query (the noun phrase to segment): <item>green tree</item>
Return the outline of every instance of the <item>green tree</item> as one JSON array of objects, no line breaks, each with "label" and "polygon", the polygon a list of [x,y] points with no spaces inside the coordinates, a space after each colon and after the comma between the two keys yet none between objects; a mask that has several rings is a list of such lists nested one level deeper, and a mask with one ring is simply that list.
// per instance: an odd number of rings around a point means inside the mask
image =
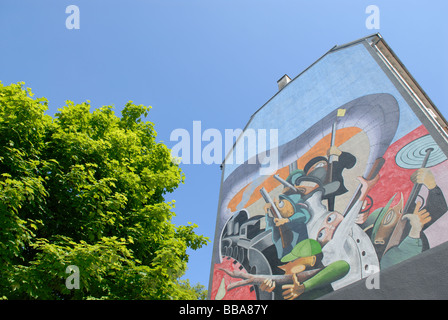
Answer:
[{"label": "green tree", "polygon": [[[185,272],[188,259],[186,248],[197,249],[209,242],[208,238],[195,233],[196,224],[177,226],[172,223],[174,203],[165,201],[164,195],[173,192],[185,179],[178,165],[171,160],[170,150],[162,143],[157,142],[153,123],[142,120],[148,115],[150,107],[127,103],[118,118],[111,107],[105,106],[90,112],[90,103],[75,104],[69,101],[52,117],[45,114],[49,104],[45,98],[34,98],[33,93],[21,83],[5,86],[0,83],[0,295],[9,299],[202,299],[204,292],[199,286],[193,287],[179,279]],[[79,267],[80,289],[67,289],[65,282],[69,275],[65,270],[70,264]]]}]

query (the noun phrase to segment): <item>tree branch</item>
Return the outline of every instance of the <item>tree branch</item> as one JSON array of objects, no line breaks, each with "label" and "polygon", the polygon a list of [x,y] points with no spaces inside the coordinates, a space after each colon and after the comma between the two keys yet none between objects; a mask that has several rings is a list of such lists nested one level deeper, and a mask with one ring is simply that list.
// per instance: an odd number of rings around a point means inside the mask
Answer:
[{"label": "tree branch", "polygon": [[[266,279],[270,279],[275,281],[276,285],[293,284],[293,279],[292,274],[278,275],[255,275],[239,271],[229,271],[222,268],[218,268],[233,278],[239,278],[244,280],[239,281],[229,284],[227,288],[227,292],[235,288],[248,285],[261,285]],[[303,282],[309,279],[318,273],[323,268],[319,268],[301,272],[297,274],[297,278],[299,282]]]}]

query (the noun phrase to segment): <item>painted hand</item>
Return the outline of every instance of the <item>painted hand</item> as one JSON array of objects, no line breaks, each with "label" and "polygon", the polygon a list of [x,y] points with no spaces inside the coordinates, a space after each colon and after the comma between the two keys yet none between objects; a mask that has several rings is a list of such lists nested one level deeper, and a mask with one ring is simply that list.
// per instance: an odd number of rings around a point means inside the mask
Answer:
[{"label": "painted hand", "polygon": [[331,146],[328,151],[327,154],[329,156],[335,155],[336,156],[340,156],[342,153],[342,151],[335,146]]},{"label": "painted hand", "polygon": [[274,218],[274,220],[275,226],[279,227],[280,226],[285,225],[283,224],[289,223],[289,219],[285,218],[280,219],[278,218]]},{"label": "painted hand", "polygon": [[421,209],[422,202],[418,201],[415,208],[413,214],[407,214],[402,217],[402,219],[408,219],[410,223],[411,227],[411,229],[409,233],[409,237],[414,238],[420,238],[420,234],[422,229],[424,225],[430,221],[431,219],[429,212],[426,211],[426,209]]},{"label": "painted hand", "polygon": [[293,277],[294,283],[290,285],[284,285],[282,286],[284,299],[291,300],[295,299],[301,295],[305,290],[305,286],[298,281],[297,276],[296,274],[293,274]]},{"label": "painted hand", "polygon": [[270,203],[266,203],[264,206],[265,213],[270,214],[271,212],[270,210],[272,206]]},{"label": "painted hand", "polygon": [[276,282],[271,279],[265,279],[261,285],[259,287],[262,291],[271,292],[275,289],[276,284],[274,283]]},{"label": "painted hand", "polygon": [[361,194],[359,198],[360,201],[364,201],[367,195],[372,188],[373,188],[380,178],[380,175],[376,175],[373,179],[369,180],[367,180],[361,176],[356,177],[359,181],[361,185]]},{"label": "painted hand", "polygon": [[428,189],[432,189],[436,187],[436,184],[434,176],[430,169],[426,168],[422,168],[417,170],[411,175],[411,181],[414,183],[424,184]]}]

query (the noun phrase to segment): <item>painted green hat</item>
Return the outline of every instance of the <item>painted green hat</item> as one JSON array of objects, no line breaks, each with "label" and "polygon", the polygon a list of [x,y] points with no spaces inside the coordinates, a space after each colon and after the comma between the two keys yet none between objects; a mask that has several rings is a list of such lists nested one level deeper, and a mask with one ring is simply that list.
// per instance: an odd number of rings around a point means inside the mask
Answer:
[{"label": "painted green hat", "polygon": [[299,258],[304,257],[312,256],[318,254],[322,252],[322,248],[318,241],[317,241],[313,239],[305,239],[297,244],[291,251],[290,253],[284,256],[281,260],[281,262],[287,262],[292,261]]},{"label": "painted green hat", "polygon": [[305,175],[305,172],[303,170],[297,169],[295,170],[289,174],[289,175],[286,179],[286,181],[292,184],[294,184],[295,180]]}]

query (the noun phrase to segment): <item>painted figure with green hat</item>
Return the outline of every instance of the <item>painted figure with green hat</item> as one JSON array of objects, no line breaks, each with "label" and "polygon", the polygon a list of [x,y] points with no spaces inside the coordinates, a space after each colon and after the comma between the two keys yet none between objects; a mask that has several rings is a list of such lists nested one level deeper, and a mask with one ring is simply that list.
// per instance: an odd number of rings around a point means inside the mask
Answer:
[{"label": "painted figure with green hat", "polygon": [[[331,283],[344,277],[349,272],[350,268],[349,264],[345,261],[339,260],[332,263],[327,266],[323,266],[321,262],[322,258],[322,248],[319,242],[313,239],[305,239],[300,242],[292,249],[290,253],[283,257],[280,261],[287,263],[278,267],[285,272],[285,275],[292,275],[293,284],[286,284],[282,286],[282,296],[284,299],[291,300],[298,298],[305,299],[313,299],[332,291]],[[260,288],[271,293],[275,288],[275,282],[271,280],[267,279]],[[312,276],[306,277],[304,281],[300,283],[298,275],[307,270],[312,271]]]},{"label": "painted figure with green hat", "polygon": [[317,241],[313,239],[305,239],[297,244],[291,251],[290,253],[284,256],[281,260],[282,263],[288,262],[302,258],[313,256],[315,256],[321,253],[322,252],[322,248],[318,241]]},{"label": "painted figure with green hat", "polygon": [[[267,203],[264,208],[266,215],[266,230],[272,230],[272,240],[276,248],[278,257],[280,259],[287,254],[291,252],[295,245],[301,241],[308,238],[308,234],[306,224],[309,220],[311,216],[307,206],[304,202],[301,194],[280,194],[278,198],[273,200],[273,204]],[[275,205],[275,210],[280,214],[277,216],[272,214],[272,205]]]}]

